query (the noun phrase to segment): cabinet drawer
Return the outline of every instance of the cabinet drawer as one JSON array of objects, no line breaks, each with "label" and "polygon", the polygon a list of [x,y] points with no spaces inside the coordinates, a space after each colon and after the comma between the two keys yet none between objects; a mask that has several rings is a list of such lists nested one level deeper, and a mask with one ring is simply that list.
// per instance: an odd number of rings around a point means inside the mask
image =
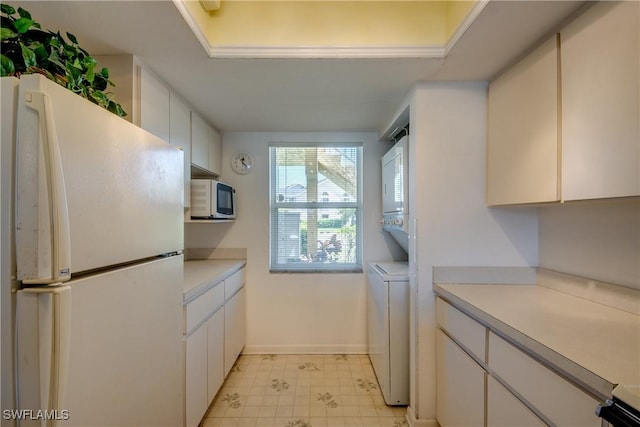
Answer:
[{"label": "cabinet drawer", "polygon": [[436,309],[437,321],[441,328],[447,332],[482,361],[486,361],[486,328],[474,320],[440,298],[437,298],[436,305]]},{"label": "cabinet drawer", "polygon": [[225,297],[225,301],[227,301],[244,285],[245,281],[245,273],[243,268],[225,280],[224,284],[225,292],[224,290]]},{"label": "cabinet drawer", "polygon": [[598,403],[595,399],[585,393],[572,384],[494,334],[489,333],[489,354],[488,361],[490,370],[508,384],[519,394],[551,422],[559,427],[566,426],[600,426],[600,420],[595,414],[595,409]]},{"label": "cabinet drawer", "polygon": [[184,309],[185,314],[184,329],[183,333],[187,334],[191,333],[195,327],[205,320],[220,307],[224,304],[224,286],[220,283],[207,291],[186,305]]}]

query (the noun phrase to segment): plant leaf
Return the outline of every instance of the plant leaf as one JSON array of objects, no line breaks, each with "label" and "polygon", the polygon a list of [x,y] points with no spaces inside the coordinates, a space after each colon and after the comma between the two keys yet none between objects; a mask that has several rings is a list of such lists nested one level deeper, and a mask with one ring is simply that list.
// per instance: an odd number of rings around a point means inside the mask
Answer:
[{"label": "plant leaf", "polygon": [[57,50],[53,49],[52,49],[50,54],[48,58],[49,62],[53,63],[54,64],[62,70],[64,70],[65,66],[61,61],[58,54]]},{"label": "plant leaf", "polygon": [[16,13],[16,11],[12,6],[5,4],[0,4],[0,11],[8,15],[12,15]]},{"label": "plant leaf", "polygon": [[96,65],[95,59],[94,61],[89,63],[87,67],[87,72],[86,70],[85,78],[89,83],[93,83],[95,75],[94,70],[94,69]]},{"label": "plant leaf", "polygon": [[1,54],[0,55],[0,74],[2,77],[12,75],[15,73],[15,67],[13,61],[6,56]]},{"label": "plant leaf", "polygon": [[104,106],[108,105],[109,100],[105,93],[102,91],[94,91],[90,96],[100,105]]},{"label": "plant leaf", "polygon": [[76,91],[80,84],[82,79],[81,74],[81,70],[73,66],[72,62],[67,61],[65,69],[66,73],[67,83],[67,87],[75,91]]},{"label": "plant leaf", "polygon": [[49,45],[53,47],[58,48],[60,47],[60,43],[59,40],[55,34],[51,33],[50,32],[51,36],[49,40]]},{"label": "plant leaf", "polygon": [[15,28],[18,32],[20,34],[24,34],[27,30],[33,26],[34,22],[33,20],[26,18],[19,18],[13,22]]},{"label": "plant leaf", "polygon": [[8,28],[2,27],[0,30],[0,40],[4,40],[11,39],[18,37],[19,36],[15,32]]},{"label": "plant leaf", "polygon": [[46,64],[46,60],[48,59],[48,55],[46,50],[44,46],[40,43],[34,43],[31,47],[34,52],[36,56],[36,60],[38,64]]},{"label": "plant leaf", "polygon": [[18,8],[18,13],[21,18],[25,18],[31,20],[32,18],[30,13],[21,7]]},{"label": "plant leaf", "polygon": [[68,32],[67,31],[67,36],[72,43],[77,45],[78,43],[77,38],[72,34]]},{"label": "plant leaf", "polygon": [[94,79],[93,86],[95,90],[103,91],[107,88],[108,84],[108,80],[107,80],[99,73],[98,73],[94,75]]},{"label": "plant leaf", "polygon": [[24,59],[25,68],[27,68],[31,66],[36,66],[36,57],[35,53],[21,42],[20,44],[22,53],[23,61]]}]

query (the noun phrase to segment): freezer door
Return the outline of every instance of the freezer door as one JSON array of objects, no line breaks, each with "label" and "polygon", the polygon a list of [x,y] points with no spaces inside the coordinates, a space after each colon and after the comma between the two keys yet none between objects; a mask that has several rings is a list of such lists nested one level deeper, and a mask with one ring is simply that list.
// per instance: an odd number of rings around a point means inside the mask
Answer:
[{"label": "freezer door", "polygon": [[72,273],[96,269],[183,249],[183,153],[151,134],[39,75],[22,75],[18,99],[17,142],[17,225],[16,240],[19,278],[26,283],[51,283],[67,280]]},{"label": "freezer door", "polygon": [[39,420],[32,420],[38,410],[45,410],[55,421],[52,425],[61,427],[74,426],[160,426],[175,427],[184,423],[184,359],[182,333],[182,256],[174,256],[81,279],[69,281],[62,291],[54,291],[55,287],[29,288],[18,292],[18,406],[25,418],[20,426],[41,425]]}]

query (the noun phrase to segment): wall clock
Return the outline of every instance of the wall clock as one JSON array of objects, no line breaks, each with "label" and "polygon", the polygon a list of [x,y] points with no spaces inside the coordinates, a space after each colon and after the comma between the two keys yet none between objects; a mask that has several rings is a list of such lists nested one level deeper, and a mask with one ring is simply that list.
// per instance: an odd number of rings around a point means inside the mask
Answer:
[{"label": "wall clock", "polygon": [[254,164],[254,159],[252,155],[248,153],[244,152],[239,152],[232,156],[231,163],[232,169],[237,173],[242,174],[246,174],[252,171]]}]

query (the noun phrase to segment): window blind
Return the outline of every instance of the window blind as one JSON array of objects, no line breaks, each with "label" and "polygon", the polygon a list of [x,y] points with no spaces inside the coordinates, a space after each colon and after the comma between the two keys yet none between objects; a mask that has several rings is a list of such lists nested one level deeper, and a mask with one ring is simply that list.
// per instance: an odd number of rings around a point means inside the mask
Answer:
[{"label": "window blind", "polygon": [[285,143],[272,143],[270,147],[270,270],[274,272],[362,272],[362,223],[362,144]]}]

